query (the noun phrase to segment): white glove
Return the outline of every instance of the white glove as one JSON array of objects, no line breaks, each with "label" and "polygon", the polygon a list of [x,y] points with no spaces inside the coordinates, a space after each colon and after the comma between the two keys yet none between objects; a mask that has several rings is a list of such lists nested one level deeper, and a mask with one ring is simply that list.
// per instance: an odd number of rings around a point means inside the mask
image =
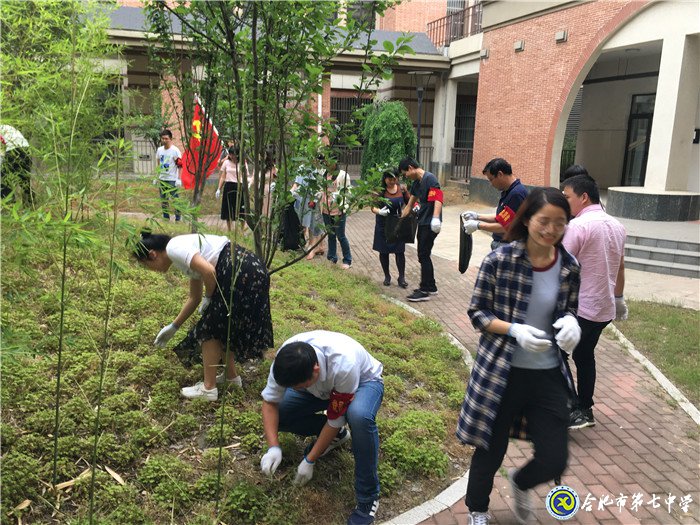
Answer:
[{"label": "white glove", "polygon": [[546,350],[551,347],[551,343],[546,332],[529,325],[514,323],[512,323],[508,331],[508,335],[515,338],[519,345],[526,350],[534,352],[541,352]]},{"label": "white glove", "polygon": [[552,326],[557,332],[555,338],[560,348],[570,355],[580,341],[581,335],[581,329],[576,318],[572,315],[565,315],[557,320]]},{"label": "white glove", "polygon": [[218,201],[219,197],[220,199],[221,193],[220,189],[217,189],[215,193],[215,197]]},{"label": "white glove", "polygon": [[274,192],[276,186],[276,182],[272,181],[274,182],[271,182],[269,188],[269,192],[272,193]]},{"label": "white glove", "polygon": [[158,184],[158,179],[156,178],[154,178],[152,182],[152,183],[154,186]]},{"label": "white glove", "polygon": [[178,178],[176,181],[175,186],[178,187],[182,187],[182,183],[181,179]]},{"label": "white glove", "polygon": [[304,458],[297,468],[297,473],[294,480],[294,484],[302,486],[309,482],[313,478],[314,463],[310,462],[304,456]]},{"label": "white glove", "polygon": [[211,298],[205,295],[202,299],[199,306],[198,310],[200,315],[203,314],[211,302]]},{"label": "white glove", "polygon": [[615,298],[615,309],[616,311],[615,316],[615,320],[628,320],[628,308],[623,296],[616,297]]},{"label": "white glove", "polygon": [[390,208],[386,206],[382,208],[377,212],[377,215],[384,217],[388,216],[390,213]]},{"label": "white glove", "polygon": [[480,221],[471,219],[466,221],[463,224],[463,228],[466,234],[472,234],[479,229],[478,228]]},{"label": "white glove", "polygon": [[280,464],[282,459],[282,449],[278,446],[271,446],[268,450],[263,456],[260,464],[262,472],[267,475],[272,475],[276,470]]},{"label": "white glove", "polygon": [[438,217],[433,217],[431,220],[430,226],[433,233],[439,234],[441,230],[441,221]]},{"label": "white glove", "polygon": [[470,220],[478,220],[478,213],[474,211],[465,211],[461,213],[461,216],[464,222],[466,222]]},{"label": "white glove", "polygon": [[163,328],[158,334],[154,342],[154,345],[160,347],[164,347],[167,343],[174,335],[177,331],[179,327],[172,323]]}]

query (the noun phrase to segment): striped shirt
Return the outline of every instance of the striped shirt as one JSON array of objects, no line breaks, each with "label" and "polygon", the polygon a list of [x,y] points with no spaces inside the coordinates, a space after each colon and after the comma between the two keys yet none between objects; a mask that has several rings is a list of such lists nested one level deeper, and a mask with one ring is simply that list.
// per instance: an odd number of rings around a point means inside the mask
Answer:
[{"label": "striped shirt", "polygon": [[[488,332],[486,328],[493,320],[498,319],[511,323],[524,323],[532,288],[533,270],[523,242],[517,241],[494,250],[484,259],[478,274],[468,313],[474,327],[481,332],[477,356],[472,370],[460,415],[456,435],[462,443],[474,445],[488,450],[492,433],[492,429],[509,376],[512,356],[517,346],[516,340],[512,337]],[[580,268],[577,261],[563,247],[558,246],[561,263],[559,275],[559,288],[552,322],[567,314],[576,315],[580,277]],[[573,384],[562,357],[558,352],[559,367],[570,391],[574,393]],[[523,421],[515,421],[510,436],[521,438],[526,438],[526,429]]]}]

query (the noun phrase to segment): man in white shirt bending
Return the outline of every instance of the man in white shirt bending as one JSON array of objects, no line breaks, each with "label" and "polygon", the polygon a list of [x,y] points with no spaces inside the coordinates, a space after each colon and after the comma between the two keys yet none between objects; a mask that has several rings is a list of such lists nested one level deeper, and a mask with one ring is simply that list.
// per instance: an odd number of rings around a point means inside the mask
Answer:
[{"label": "man in white shirt bending", "polygon": [[180,220],[180,214],[177,208],[177,204],[178,194],[177,187],[181,185],[179,174],[182,164],[182,155],[179,149],[173,144],[172,133],[169,129],[164,129],[161,133],[161,141],[162,145],[157,149],[156,156],[158,164],[158,177],[157,181],[159,188],[159,192],[164,219],[168,221],[170,217],[169,210],[169,201],[172,200],[175,211],[175,218],[176,222]]},{"label": "man in white shirt bending", "polygon": [[345,425],[347,421],[352,431],[352,447],[355,463],[355,492],[357,504],[347,523],[351,525],[368,525],[374,523],[380,487],[377,473],[379,440],[375,418],[383,397],[382,364],[374,358],[355,340],[341,333],[319,330],[296,335],[282,345],[271,367],[267,385],[262,392],[263,402],[262,413],[265,436],[269,447],[261,462],[262,473],[272,475],[282,460],[282,451],[279,445],[278,431],[286,431],[302,436],[317,436],[315,441],[308,446],[298,467],[294,483],[303,485],[312,479],[315,462],[351,437]]}]

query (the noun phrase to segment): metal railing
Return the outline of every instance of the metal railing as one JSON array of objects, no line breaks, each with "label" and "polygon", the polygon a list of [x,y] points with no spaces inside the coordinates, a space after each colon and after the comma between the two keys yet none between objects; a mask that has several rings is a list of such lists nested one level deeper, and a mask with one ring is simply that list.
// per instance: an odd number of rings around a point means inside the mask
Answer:
[{"label": "metal railing", "polygon": [[361,165],[362,159],[363,147],[354,147],[338,146],[333,149],[337,151],[338,157],[337,161],[338,165],[341,169],[345,169],[344,166],[348,165],[348,170],[352,175],[356,170],[359,174],[359,166]]},{"label": "metal railing", "polygon": [[427,31],[429,37],[436,47],[447,47],[452,42],[481,32],[482,14],[482,4],[480,2],[469,6],[462,10],[433,21],[427,24]]},{"label": "metal railing", "polygon": [[433,150],[433,146],[420,146],[420,158],[419,162],[423,167],[424,169],[429,170],[432,159]]},{"label": "metal railing", "polygon": [[469,182],[471,176],[473,149],[471,148],[451,148],[451,160],[452,172],[451,179]]}]

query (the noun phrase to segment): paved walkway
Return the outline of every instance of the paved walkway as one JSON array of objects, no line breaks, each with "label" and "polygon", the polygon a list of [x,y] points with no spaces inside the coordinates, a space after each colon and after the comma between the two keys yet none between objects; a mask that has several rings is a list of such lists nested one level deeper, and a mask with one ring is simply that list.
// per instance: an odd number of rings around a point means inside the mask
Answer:
[{"label": "paved walkway", "polygon": [[[657,384],[650,375],[613,340],[603,337],[597,349],[596,427],[570,432],[570,462],[562,481],[577,491],[583,503],[589,493],[594,499],[591,511],[579,510],[570,523],[668,524],[700,522],[700,447],[698,427]],[[459,274],[456,262],[437,256],[433,256],[439,295],[428,301],[410,305],[441,322],[445,328],[472,352],[477,349],[478,337],[465,313],[478,268],[473,266],[463,275]],[[390,287],[380,286],[383,278],[377,255],[371,248],[375,216],[364,210],[351,216],[346,225],[354,259],[352,271],[370,278],[388,295],[405,302],[406,291],[396,287],[395,277]],[[515,523],[507,481],[502,475],[509,467],[522,465],[531,455],[531,447],[527,442],[511,441],[501,472],[496,476],[490,510],[496,524]],[[450,508],[425,521],[425,525],[467,524],[467,509],[461,500]],[[419,269],[415,250],[411,246],[406,251],[408,292],[418,285]],[[544,498],[553,485],[541,485],[536,491],[538,523],[556,523],[545,510]],[[693,497],[686,514],[680,509],[679,501],[686,495]],[[633,512],[632,501],[635,493],[643,494],[642,505]],[[627,498],[622,509],[616,505],[621,495]],[[611,503],[599,507],[599,501],[607,495]],[[675,497],[669,513],[666,502],[670,495]],[[650,502],[655,493],[658,497],[656,509]],[[481,260],[477,255],[482,248],[475,249],[474,264]],[[438,239],[448,237],[446,228]],[[692,349],[697,352],[697,342],[691,342]],[[317,258],[315,264],[326,264]]]}]

